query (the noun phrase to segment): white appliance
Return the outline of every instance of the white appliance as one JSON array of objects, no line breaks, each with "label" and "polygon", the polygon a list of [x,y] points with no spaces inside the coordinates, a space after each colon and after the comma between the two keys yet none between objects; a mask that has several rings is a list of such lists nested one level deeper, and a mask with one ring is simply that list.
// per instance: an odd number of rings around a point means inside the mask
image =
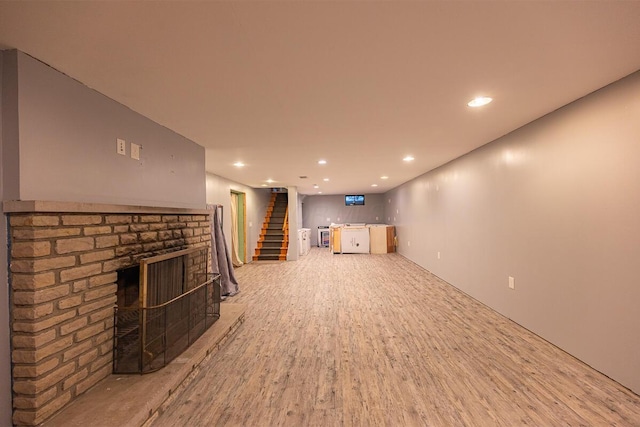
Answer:
[{"label": "white appliance", "polygon": [[319,247],[329,247],[330,245],[330,233],[329,226],[319,226],[318,228],[317,245]]},{"label": "white appliance", "polygon": [[311,229],[306,228],[298,229],[298,240],[299,256],[303,256],[308,254],[310,250],[310,235]]},{"label": "white appliance", "polygon": [[370,244],[369,229],[364,226],[344,226],[341,230],[341,253],[369,253],[370,249]]}]

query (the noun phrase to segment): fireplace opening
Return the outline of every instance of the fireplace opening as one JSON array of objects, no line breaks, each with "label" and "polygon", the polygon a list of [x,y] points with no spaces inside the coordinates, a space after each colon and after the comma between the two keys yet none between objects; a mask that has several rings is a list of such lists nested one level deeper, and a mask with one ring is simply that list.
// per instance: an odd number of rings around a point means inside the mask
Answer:
[{"label": "fireplace opening", "polygon": [[140,266],[138,265],[133,266],[118,270],[117,289],[117,306],[123,308],[136,308],[139,301],[139,284]]},{"label": "fireplace opening", "polygon": [[[114,336],[114,373],[122,373],[137,372],[139,369],[139,308],[140,266],[136,265],[116,271],[118,275],[117,282],[117,295],[115,320],[116,326]],[[119,359],[116,361],[116,354]]]},{"label": "fireplace opening", "polygon": [[207,330],[220,317],[220,275],[208,273],[209,259],[208,248],[194,248],[142,259],[140,264],[119,270],[118,275],[117,305],[115,311],[113,373],[146,373],[160,369],[180,354]]}]

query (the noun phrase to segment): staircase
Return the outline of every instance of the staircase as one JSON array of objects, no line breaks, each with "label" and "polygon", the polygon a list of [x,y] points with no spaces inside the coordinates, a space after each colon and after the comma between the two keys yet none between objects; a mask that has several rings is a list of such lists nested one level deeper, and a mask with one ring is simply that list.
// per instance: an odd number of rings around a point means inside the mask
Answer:
[{"label": "staircase", "polygon": [[288,236],[289,232],[288,225],[288,195],[285,193],[272,193],[271,201],[268,206],[264,222],[253,259],[254,261],[267,260],[278,260],[282,261],[286,260],[288,245]]}]

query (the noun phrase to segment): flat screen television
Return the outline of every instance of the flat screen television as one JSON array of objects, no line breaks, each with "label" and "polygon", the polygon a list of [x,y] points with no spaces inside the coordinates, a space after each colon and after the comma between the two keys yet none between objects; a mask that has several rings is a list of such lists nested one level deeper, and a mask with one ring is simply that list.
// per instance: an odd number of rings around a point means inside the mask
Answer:
[{"label": "flat screen television", "polygon": [[348,206],[353,206],[364,205],[365,203],[365,196],[363,195],[345,195],[345,205]]}]

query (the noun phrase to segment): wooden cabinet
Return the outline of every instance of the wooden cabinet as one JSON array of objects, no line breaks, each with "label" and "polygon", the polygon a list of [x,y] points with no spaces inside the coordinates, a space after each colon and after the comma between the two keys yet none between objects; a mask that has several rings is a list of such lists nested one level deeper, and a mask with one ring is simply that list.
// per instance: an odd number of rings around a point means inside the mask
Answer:
[{"label": "wooden cabinet", "polygon": [[391,225],[379,224],[365,226],[368,233],[369,240],[367,246],[369,251],[354,251],[347,248],[342,240],[345,230],[350,231],[351,227],[346,227],[342,225],[331,225],[329,229],[330,233],[330,250],[333,254],[346,253],[361,253],[382,254],[395,252],[396,248],[395,243],[395,227]]},{"label": "wooden cabinet", "polygon": [[370,233],[370,252],[373,254],[381,254],[395,252],[395,227],[388,225],[369,225]]},{"label": "wooden cabinet", "polygon": [[332,253],[341,253],[341,227],[337,227],[331,226],[330,229],[330,249]]}]

